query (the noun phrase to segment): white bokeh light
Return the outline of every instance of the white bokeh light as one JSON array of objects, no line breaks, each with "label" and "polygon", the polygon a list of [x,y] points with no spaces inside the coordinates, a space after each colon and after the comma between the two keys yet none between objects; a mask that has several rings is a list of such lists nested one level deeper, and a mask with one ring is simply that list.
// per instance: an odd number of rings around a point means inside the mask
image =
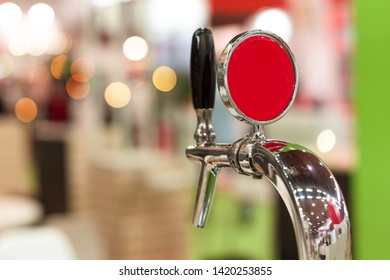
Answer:
[{"label": "white bokeh light", "polygon": [[124,107],[130,102],[131,96],[131,92],[128,86],[125,84],[121,82],[114,82],[112,83],[106,87],[104,95],[105,100],[108,105],[114,108],[120,108]]},{"label": "white bokeh light", "polygon": [[208,1],[204,0],[163,0],[165,1],[157,0],[150,0],[145,2],[145,13],[144,18],[145,22],[142,25],[148,33],[154,36],[166,36],[170,34],[192,34],[192,32],[200,26],[205,25],[209,19],[210,13]]},{"label": "white bokeh light", "polygon": [[325,129],[318,135],[317,140],[317,147],[320,152],[325,153],[329,152],[335,147],[336,143],[336,137],[333,131],[329,129]]},{"label": "white bokeh light", "polygon": [[95,6],[99,8],[103,8],[108,7],[114,5],[118,3],[124,2],[128,2],[131,0],[90,0],[91,3]]},{"label": "white bokeh light", "polygon": [[19,32],[14,35],[9,41],[8,46],[11,53],[16,56],[21,56],[27,54],[30,48],[31,44],[31,39],[29,35],[27,33],[23,32]]},{"label": "white bokeh light", "polygon": [[292,37],[293,29],[292,21],[287,12],[281,9],[277,8],[271,8],[269,9],[261,10],[255,17],[253,21],[252,27],[255,29],[259,29],[272,32],[279,36],[288,43]]},{"label": "white bokeh light", "polygon": [[33,56],[39,56],[44,54],[47,52],[49,45],[48,37],[44,34],[34,33],[30,40],[30,46],[27,53]]},{"label": "white bokeh light", "polygon": [[14,66],[14,63],[11,56],[9,54],[3,53],[4,54],[0,54],[0,79],[2,79],[7,77],[12,74]]},{"label": "white bokeh light", "polygon": [[49,44],[48,53],[53,55],[57,55],[63,53],[67,51],[69,44],[69,40],[68,35],[62,32],[55,32],[49,35]]},{"label": "white bokeh light", "polygon": [[53,11],[52,7],[47,4],[43,3],[39,3],[32,5],[28,12],[28,19],[29,23],[33,26],[42,27],[47,27],[51,25],[54,21],[55,17],[54,9]]},{"label": "white bokeh light", "polygon": [[144,58],[146,55],[148,51],[148,46],[146,41],[142,38],[137,36],[134,36],[129,38],[124,42],[123,47],[123,52],[125,56],[129,59],[134,61],[138,61]]},{"label": "white bokeh light", "polygon": [[21,10],[19,6],[14,3],[8,2],[7,2],[0,5],[0,27],[6,27],[10,28],[12,27],[16,27],[21,20],[23,15]]}]

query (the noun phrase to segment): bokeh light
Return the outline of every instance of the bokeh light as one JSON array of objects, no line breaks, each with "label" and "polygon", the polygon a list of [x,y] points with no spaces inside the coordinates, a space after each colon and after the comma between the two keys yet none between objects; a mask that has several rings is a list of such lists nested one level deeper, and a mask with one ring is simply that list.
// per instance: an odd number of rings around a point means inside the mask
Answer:
[{"label": "bokeh light", "polygon": [[72,40],[69,34],[61,32],[55,32],[50,38],[49,47],[47,52],[52,55],[57,55],[61,54],[66,53],[70,50],[72,44]]},{"label": "bokeh light", "polygon": [[318,148],[320,152],[325,153],[329,152],[335,147],[336,143],[336,137],[333,131],[329,129],[325,129],[318,135],[317,140],[317,148]]},{"label": "bokeh light", "polygon": [[108,85],[106,89],[104,95],[105,100],[109,106],[113,107],[114,108],[121,108],[125,106],[130,102],[131,96],[131,92],[128,86],[125,84],[121,82],[115,82]]},{"label": "bokeh light", "polygon": [[12,58],[9,54],[0,54],[0,79],[6,78],[7,77],[12,74],[14,68],[14,64]]},{"label": "bokeh light", "polygon": [[211,15],[210,5],[208,1],[198,0],[163,0],[165,1],[157,0],[145,1],[145,10],[144,21],[142,24],[142,28],[151,35],[165,37],[172,33],[177,34],[190,34],[200,26],[204,26],[208,21]]},{"label": "bokeh light", "polygon": [[71,67],[71,74],[73,79],[79,82],[86,82],[90,80],[93,76],[95,72],[95,66],[92,60],[88,58],[84,57],[76,59],[72,64]]},{"label": "bokeh light", "polygon": [[67,82],[66,85],[66,90],[69,96],[74,99],[79,100],[84,98],[89,94],[90,90],[90,85],[88,81],[82,82],[76,80],[71,77],[70,77]]},{"label": "bokeh light", "polygon": [[153,81],[154,86],[159,90],[163,92],[168,92],[170,91],[176,86],[177,78],[175,71],[171,68],[167,66],[160,66],[154,71],[152,79]]},{"label": "bokeh light", "polygon": [[144,58],[146,55],[148,51],[148,45],[146,41],[142,38],[137,36],[134,36],[129,38],[124,42],[123,47],[123,52],[125,56],[129,59],[134,61],[138,61]]},{"label": "bokeh light", "polygon": [[115,4],[121,1],[115,0],[90,0],[92,4],[96,6],[96,7],[103,8],[108,7]]},{"label": "bokeh light", "polygon": [[16,27],[21,20],[23,16],[22,12],[19,6],[14,3],[8,2],[7,2],[0,5],[0,27],[7,27],[9,28]]},{"label": "bokeh light", "polygon": [[21,56],[27,54],[30,48],[31,42],[29,35],[24,32],[22,32],[15,34],[9,41],[8,46],[11,53],[16,56]]},{"label": "bokeh light", "polygon": [[61,53],[68,49],[69,41],[66,35],[57,31],[55,26],[50,27],[37,25],[37,26],[32,25],[31,22],[24,17],[15,29],[8,32],[7,37],[9,38],[8,43],[8,47],[11,53],[16,56],[20,56],[28,54],[34,56],[40,56],[47,53],[56,55]]},{"label": "bokeh light", "polygon": [[288,43],[292,36],[293,30],[293,26],[292,21],[290,17],[287,12],[281,9],[277,8],[270,8],[261,11],[255,16],[252,28],[255,29],[259,29],[273,32],[279,36]]},{"label": "bokeh light", "polygon": [[50,70],[52,75],[55,79],[59,80],[62,78],[66,64],[67,64],[68,60],[69,59],[67,55],[59,55],[53,59],[51,63]]},{"label": "bokeh light", "polygon": [[15,106],[15,114],[17,118],[21,121],[25,123],[29,123],[33,121],[36,117],[38,113],[38,108],[36,104],[32,99],[24,97],[18,100]]},{"label": "bokeh light", "polygon": [[43,3],[38,3],[36,4],[32,5],[27,14],[29,23],[33,26],[42,27],[46,27],[50,26],[53,22],[55,18],[55,14],[53,9],[52,8],[52,7],[47,4]]},{"label": "bokeh light", "polygon": [[44,54],[47,52],[49,45],[48,39],[46,35],[42,33],[34,33],[30,41],[30,46],[27,52],[29,54],[33,56],[39,56]]}]

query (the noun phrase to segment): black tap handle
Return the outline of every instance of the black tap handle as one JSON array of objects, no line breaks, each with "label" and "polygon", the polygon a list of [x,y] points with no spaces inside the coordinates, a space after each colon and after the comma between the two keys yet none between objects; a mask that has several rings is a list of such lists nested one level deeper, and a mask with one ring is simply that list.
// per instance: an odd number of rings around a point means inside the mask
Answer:
[{"label": "black tap handle", "polygon": [[216,80],[216,69],[215,50],[212,32],[206,28],[199,28],[194,33],[192,39],[191,53],[190,70],[193,105],[195,109],[211,109],[214,108]]}]

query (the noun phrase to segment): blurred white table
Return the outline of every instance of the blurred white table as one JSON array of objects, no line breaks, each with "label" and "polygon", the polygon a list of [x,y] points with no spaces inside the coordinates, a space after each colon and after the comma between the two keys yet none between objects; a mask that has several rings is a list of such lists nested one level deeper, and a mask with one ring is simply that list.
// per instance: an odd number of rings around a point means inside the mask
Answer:
[{"label": "blurred white table", "polygon": [[30,225],[38,221],[42,216],[43,211],[41,206],[39,202],[32,198],[22,196],[10,195],[0,195],[0,231],[3,230],[14,227]]}]

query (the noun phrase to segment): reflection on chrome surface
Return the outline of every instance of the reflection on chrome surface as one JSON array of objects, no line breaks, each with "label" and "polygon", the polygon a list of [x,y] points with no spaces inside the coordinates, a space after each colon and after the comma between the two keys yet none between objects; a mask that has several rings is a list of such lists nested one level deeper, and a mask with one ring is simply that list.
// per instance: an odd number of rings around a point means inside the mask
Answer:
[{"label": "reflection on chrome surface", "polygon": [[315,154],[303,147],[285,142],[265,139],[263,135],[255,134],[251,137],[247,136],[230,145],[226,144],[213,144],[198,146],[189,146],[186,151],[187,157],[192,160],[202,163],[202,170],[199,182],[193,222],[196,227],[204,227],[209,213],[217,179],[218,171],[210,175],[211,170],[218,170],[223,167],[231,167],[239,173],[252,176],[256,179],[266,177],[271,181],[281,196],[289,212],[294,228],[300,259],[352,259],[351,249],[350,222],[345,201],[336,180],[331,172],[326,166]]},{"label": "reflection on chrome surface", "polygon": [[286,205],[293,222],[299,253],[301,259],[351,259],[350,223],[345,201],[336,180],[331,172],[319,158],[310,151],[298,145],[277,141],[266,140],[249,143],[252,156],[250,162],[257,172],[267,177],[275,186]]}]

